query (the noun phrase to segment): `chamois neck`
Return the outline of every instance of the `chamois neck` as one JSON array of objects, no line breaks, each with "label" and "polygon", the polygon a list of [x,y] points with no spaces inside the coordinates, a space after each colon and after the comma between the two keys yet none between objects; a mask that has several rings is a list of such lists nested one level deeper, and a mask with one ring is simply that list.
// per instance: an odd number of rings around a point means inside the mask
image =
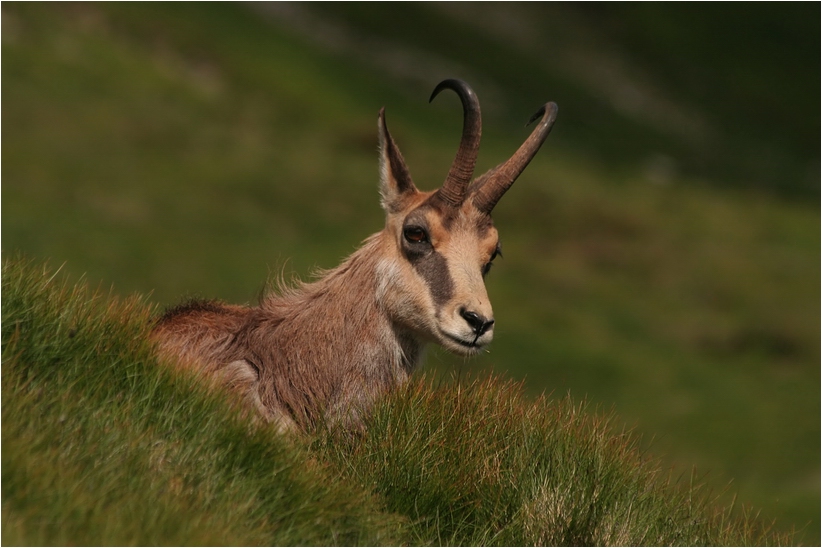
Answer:
[{"label": "chamois neck", "polygon": [[260,307],[296,325],[312,324],[311,337],[314,344],[329,344],[339,351],[338,358],[344,361],[353,360],[357,361],[370,360],[377,362],[367,367],[382,367],[389,365],[396,370],[392,377],[408,375],[417,365],[422,355],[424,343],[392,320],[384,302],[385,285],[392,273],[383,267],[396,259],[391,254],[391,246],[384,231],[368,237],[358,249],[335,268],[322,272],[317,280],[286,289],[279,295],[273,294],[266,297]]}]

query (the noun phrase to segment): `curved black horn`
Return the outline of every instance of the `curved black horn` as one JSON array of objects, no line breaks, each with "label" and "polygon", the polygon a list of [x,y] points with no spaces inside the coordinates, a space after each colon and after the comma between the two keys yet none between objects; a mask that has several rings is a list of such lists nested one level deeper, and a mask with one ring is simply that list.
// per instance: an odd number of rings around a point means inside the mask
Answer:
[{"label": "curved black horn", "polygon": [[474,91],[464,81],[456,79],[448,79],[439,83],[434,90],[429,100],[430,103],[443,89],[450,89],[456,92],[459,96],[463,106],[464,116],[463,131],[458,151],[443,185],[438,194],[445,202],[454,207],[459,207],[464,200],[466,189],[473,175],[479,148],[481,133],[481,113],[478,99]]},{"label": "curved black horn", "polygon": [[541,117],[540,121],[532,133],[509,160],[495,168],[485,176],[473,194],[473,204],[482,212],[490,214],[502,195],[507,191],[533,158],[550,132],[556,119],[558,108],[555,103],[549,102],[542,106],[530,120],[527,125]]}]

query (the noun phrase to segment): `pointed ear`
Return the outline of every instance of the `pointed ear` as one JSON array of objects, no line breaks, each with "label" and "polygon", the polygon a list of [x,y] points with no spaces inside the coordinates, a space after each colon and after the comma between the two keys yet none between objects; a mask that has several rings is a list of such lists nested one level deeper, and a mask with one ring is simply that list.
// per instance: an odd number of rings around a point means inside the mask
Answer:
[{"label": "pointed ear", "polygon": [[380,183],[381,203],[384,210],[388,213],[393,213],[402,210],[407,197],[417,193],[418,191],[411,178],[408,169],[400,152],[389,133],[385,120],[384,108],[379,112],[378,125],[380,156]]}]

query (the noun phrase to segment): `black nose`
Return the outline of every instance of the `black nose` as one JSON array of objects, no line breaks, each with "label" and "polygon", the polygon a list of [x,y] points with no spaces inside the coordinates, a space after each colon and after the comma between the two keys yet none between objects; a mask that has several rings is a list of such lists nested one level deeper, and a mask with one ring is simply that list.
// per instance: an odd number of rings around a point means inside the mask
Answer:
[{"label": "black nose", "polygon": [[477,336],[481,336],[485,333],[495,324],[493,319],[489,320],[478,314],[472,311],[468,311],[464,309],[460,309],[460,314],[472,328],[474,332]]}]

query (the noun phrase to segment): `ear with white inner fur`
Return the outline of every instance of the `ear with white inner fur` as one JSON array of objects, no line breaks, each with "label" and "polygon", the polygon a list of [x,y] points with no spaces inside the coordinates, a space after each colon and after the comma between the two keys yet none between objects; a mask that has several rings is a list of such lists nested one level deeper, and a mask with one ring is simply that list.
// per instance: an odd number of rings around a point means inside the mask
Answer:
[{"label": "ear with white inner fur", "polygon": [[378,125],[380,156],[380,183],[381,203],[384,210],[388,213],[392,213],[402,210],[405,198],[418,192],[412,180],[404,160],[398,148],[392,138],[385,122],[384,108],[379,112]]}]

